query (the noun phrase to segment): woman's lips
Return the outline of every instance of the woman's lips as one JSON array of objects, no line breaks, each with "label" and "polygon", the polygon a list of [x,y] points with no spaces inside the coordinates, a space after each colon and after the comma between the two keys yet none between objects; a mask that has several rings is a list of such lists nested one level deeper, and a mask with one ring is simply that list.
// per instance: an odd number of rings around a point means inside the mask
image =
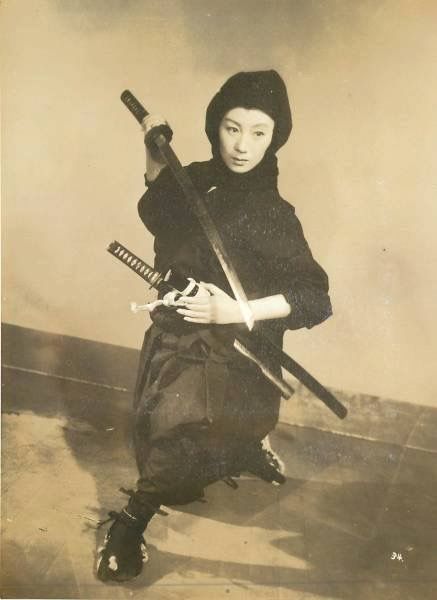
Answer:
[{"label": "woman's lips", "polygon": [[244,159],[236,157],[232,157],[232,161],[237,164],[241,165],[249,161],[247,160],[249,159]]}]

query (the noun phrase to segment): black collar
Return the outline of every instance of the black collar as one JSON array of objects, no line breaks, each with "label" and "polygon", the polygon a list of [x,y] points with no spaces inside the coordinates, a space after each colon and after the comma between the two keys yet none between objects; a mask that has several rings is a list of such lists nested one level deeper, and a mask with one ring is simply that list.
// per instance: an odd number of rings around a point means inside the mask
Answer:
[{"label": "black collar", "polygon": [[193,173],[193,177],[197,188],[201,191],[206,192],[212,187],[222,188],[226,190],[243,192],[247,191],[266,190],[277,190],[278,169],[276,155],[267,153],[259,165],[247,173],[240,174],[232,172],[228,168],[223,162],[220,156],[215,156],[209,161],[202,163],[194,163],[196,166]]}]

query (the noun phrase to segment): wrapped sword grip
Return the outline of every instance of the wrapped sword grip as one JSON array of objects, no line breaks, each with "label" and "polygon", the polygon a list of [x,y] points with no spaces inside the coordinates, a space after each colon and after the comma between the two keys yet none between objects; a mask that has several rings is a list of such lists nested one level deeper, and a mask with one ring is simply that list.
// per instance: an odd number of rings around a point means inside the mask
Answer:
[{"label": "wrapped sword grip", "polygon": [[149,113],[147,111],[135,96],[129,90],[125,90],[121,95],[121,99],[124,104],[133,115],[140,124]]},{"label": "wrapped sword grip", "polygon": [[[146,146],[150,151],[154,160],[160,160],[160,155],[156,140],[160,135],[164,136],[168,143],[172,142],[173,132],[168,124],[162,124],[150,129],[145,136],[145,142]],[[125,90],[121,95],[121,100],[138,122],[143,126],[143,121],[149,114],[148,112],[137,98],[129,90]]]}]

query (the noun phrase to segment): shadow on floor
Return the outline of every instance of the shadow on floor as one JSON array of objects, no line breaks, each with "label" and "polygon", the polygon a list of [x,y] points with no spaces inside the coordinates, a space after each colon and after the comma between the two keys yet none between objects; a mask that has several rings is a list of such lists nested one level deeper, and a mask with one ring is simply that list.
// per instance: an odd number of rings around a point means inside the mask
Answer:
[{"label": "shadow on floor", "polygon": [[[3,583],[4,597],[50,598],[55,597],[105,597],[122,598],[141,597],[146,587],[157,599],[172,598],[182,590],[191,598],[247,597],[275,598],[279,587],[287,598],[309,597],[354,599],[359,598],[435,598],[437,583],[435,576],[437,527],[436,478],[436,455],[282,424],[272,439],[287,465],[289,480],[280,489],[255,479],[242,478],[236,491],[219,482],[207,489],[207,503],[194,503],[165,517],[155,517],[150,530],[151,563],[139,578],[126,584],[105,586],[96,580],[91,569],[94,543],[101,541],[104,531],[95,531],[93,519],[104,518],[107,510],[122,508],[126,498],[117,492],[118,486],[133,487],[136,476],[130,433],[130,396],[124,393],[31,374],[5,371],[3,382],[3,408],[19,427],[20,415],[37,415],[42,428],[31,433],[42,454],[35,462],[23,461],[17,437],[3,440],[9,456],[4,475],[5,510],[12,510],[15,501],[26,514],[19,474],[30,463],[41,486],[55,473],[59,486],[70,477],[66,470],[54,471],[64,450],[74,459],[80,476],[92,477],[95,494],[89,500],[82,495],[81,480],[77,479],[77,493],[85,507],[85,515],[76,531],[75,547],[87,539],[80,557],[66,541],[66,530],[45,541],[40,532],[24,531],[22,537],[5,540],[3,549],[5,576]],[[50,421],[62,418],[62,435],[44,450]],[[66,503],[73,512],[76,499],[70,495]]]}]

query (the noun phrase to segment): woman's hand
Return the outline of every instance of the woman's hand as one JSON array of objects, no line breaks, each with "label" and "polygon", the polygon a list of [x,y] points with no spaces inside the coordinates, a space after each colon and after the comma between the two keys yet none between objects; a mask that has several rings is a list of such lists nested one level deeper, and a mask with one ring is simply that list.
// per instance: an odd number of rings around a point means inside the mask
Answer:
[{"label": "woman's hand", "polygon": [[[207,324],[211,323],[222,324],[235,324],[244,322],[238,302],[214,284],[200,282],[198,291],[195,296],[183,296],[170,305],[178,307],[177,312],[188,322]],[[290,305],[282,294],[259,298],[248,302],[251,308],[256,321],[262,320],[283,318],[288,316],[292,309]]]},{"label": "woman's hand", "polygon": [[154,180],[165,165],[165,162],[151,137],[150,133],[152,129],[159,127],[162,131],[167,139],[170,141],[172,136],[172,131],[164,117],[158,114],[148,114],[142,122],[142,126],[145,134],[146,156],[146,169],[148,178],[151,182]]},{"label": "woman's hand", "polygon": [[222,290],[213,284],[200,282],[199,292],[194,297],[186,296],[182,297],[174,304],[181,307],[176,311],[183,316],[184,320],[189,322],[206,324],[211,323],[221,324],[240,323],[243,321],[238,302]]}]

